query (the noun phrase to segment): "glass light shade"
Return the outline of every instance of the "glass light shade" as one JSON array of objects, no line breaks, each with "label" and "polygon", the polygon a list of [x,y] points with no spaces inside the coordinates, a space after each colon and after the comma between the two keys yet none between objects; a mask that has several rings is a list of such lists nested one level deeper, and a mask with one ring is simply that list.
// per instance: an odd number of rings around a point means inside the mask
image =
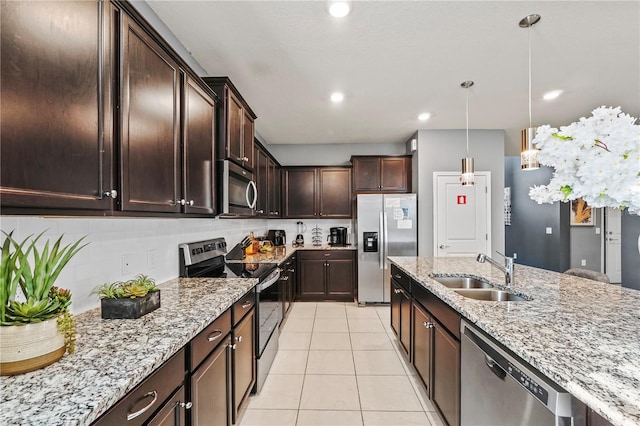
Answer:
[{"label": "glass light shade", "polygon": [[460,179],[462,185],[465,186],[474,185],[474,159],[468,157],[462,159],[462,171]]},{"label": "glass light shade", "polygon": [[540,165],[537,158],[538,151],[532,142],[536,135],[536,128],[532,127],[521,130],[521,170],[534,170],[539,169]]}]

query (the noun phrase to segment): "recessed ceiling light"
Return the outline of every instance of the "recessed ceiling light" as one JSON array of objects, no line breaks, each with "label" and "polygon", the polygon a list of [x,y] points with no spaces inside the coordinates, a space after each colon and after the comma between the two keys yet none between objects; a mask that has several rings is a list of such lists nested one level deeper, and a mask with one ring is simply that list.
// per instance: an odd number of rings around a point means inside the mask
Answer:
[{"label": "recessed ceiling light", "polygon": [[427,112],[425,112],[418,115],[418,120],[423,121],[427,121],[431,116],[431,114]]},{"label": "recessed ceiling light", "polygon": [[561,90],[554,90],[544,94],[543,97],[546,100],[551,100],[555,99],[563,93],[563,91]]},{"label": "recessed ceiling light", "polygon": [[330,98],[332,102],[337,103],[339,103],[343,101],[344,99],[344,94],[341,92],[336,92],[332,93]]},{"label": "recessed ceiling light", "polygon": [[348,15],[351,10],[351,6],[350,2],[346,1],[331,1],[329,4],[329,12],[331,16],[338,18],[342,18]]}]

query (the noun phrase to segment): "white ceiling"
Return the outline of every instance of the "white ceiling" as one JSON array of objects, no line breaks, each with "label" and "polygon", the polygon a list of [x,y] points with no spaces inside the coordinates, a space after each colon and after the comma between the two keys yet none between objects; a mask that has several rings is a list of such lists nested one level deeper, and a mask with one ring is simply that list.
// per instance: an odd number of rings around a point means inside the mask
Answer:
[{"label": "white ceiling", "polygon": [[[507,130],[507,153],[519,152],[519,130],[528,126],[527,30],[517,25],[526,14],[539,13],[543,19],[531,29],[532,61],[533,125],[550,124],[558,126],[575,121],[600,105],[618,106],[637,118],[640,114],[640,1],[355,1],[351,14],[340,20],[327,15],[327,1],[146,1],[210,75],[228,75],[257,115],[256,129],[269,144],[340,143],[403,143],[418,129],[465,129],[465,91],[459,84],[468,79],[476,82],[469,92],[469,128]],[[555,88],[565,91],[556,101],[543,101],[542,94]],[[346,92],[343,104],[331,104],[329,94],[337,89]],[[417,120],[418,113],[428,111],[433,117],[424,123]]]}]

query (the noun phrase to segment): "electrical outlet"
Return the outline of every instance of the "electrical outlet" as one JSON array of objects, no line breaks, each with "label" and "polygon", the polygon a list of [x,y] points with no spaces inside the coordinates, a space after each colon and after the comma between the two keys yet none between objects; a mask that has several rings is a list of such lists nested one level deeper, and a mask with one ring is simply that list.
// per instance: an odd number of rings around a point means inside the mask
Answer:
[{"label": "electrical outlet", "polygon": [[552,234],[552,228],[550,227],[546,227],[546,234]]},{"label": "electrical outlet", "polygon": [[517,259],[517,254],[515,251],[513,254],[513,259]]},{"label": "electrical outlet", "polygon": [[595,232],[598,236],[601,232],[601,229],[598,227],[595,228]]},{"label": "electrical outlet", "polygon": [[133,262],[134,258],[133,254],[126,254],[122,256],[122,274],[124,275],[128,275],[132,273],[133,267]]},{"label": "electrical outlet", "polygon": [[151,250],[147,252],[147,265],[148,269],[152,270],[156,268],[156,259],[157,255],[156,250]]},{"label": "electrical outlet", "polygon": [[581,266],[586,266],[586,259],[582,259],[581,262]]}]

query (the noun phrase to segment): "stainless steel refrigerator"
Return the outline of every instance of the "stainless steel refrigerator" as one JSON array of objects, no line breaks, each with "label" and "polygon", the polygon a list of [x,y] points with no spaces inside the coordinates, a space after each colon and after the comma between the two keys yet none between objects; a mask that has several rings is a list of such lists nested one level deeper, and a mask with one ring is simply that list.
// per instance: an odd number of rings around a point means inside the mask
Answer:
[{"label": "stainless steel refrigerator", "polygon": [[357,198],[357,210],[354,228],[357,236],[358,254],[358,303],[388,303],[390,299],[390,268],[387,256],[417,256],[417,199],[416,194],[359,194]]}]

